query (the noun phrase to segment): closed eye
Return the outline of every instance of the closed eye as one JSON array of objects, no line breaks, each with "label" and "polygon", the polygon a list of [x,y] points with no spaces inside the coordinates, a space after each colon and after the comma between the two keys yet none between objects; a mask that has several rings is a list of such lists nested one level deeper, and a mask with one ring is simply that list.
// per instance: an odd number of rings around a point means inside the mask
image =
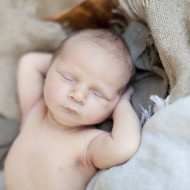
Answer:
[{"label": "closed eye", "polygon": [[104,95],[99,91],[92,89],[92,93],[97,97],[99,98],[106,99]]},{"label": "closed eye", "polygon": [[75,79],[70,75],[65,73],[61,73],[63,74],[60,74],[65,80],[70,81],[75,81]]}]

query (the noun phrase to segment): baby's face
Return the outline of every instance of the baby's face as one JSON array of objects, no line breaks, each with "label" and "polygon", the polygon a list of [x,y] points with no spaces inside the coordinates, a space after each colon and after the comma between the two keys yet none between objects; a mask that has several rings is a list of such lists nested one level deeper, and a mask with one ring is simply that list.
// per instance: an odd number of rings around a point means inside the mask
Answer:
[{"label": "baby's face", "polygon": [[44,95],[45,101],[49,109],[55,120],[65,126],[71,126],[69,127],[88,125],[99,123],[109,117],[118,102],[120,98],[120,93],[123,87],[126,83],[126,74],[127,72],[125,66],[114,62],[111,57],[107,55],[107,52],[100,47],[93,43],[85,42],[81,42],[78,44],[71,42],[67,42],[61,55],[57,56],[49,69],[46,80],[44,90]]}]

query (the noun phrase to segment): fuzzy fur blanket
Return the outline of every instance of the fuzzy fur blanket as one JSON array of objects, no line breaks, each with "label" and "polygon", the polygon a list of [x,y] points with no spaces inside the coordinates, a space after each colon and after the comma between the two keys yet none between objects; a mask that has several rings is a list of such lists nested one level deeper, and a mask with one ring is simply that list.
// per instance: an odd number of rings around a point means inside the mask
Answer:
[{"label": "fuzzy fur blanket", "polygon": [[190,119],[189,115],[190,111],[190,51],[189,37],[190,37],[190,0],[168,0],[170,1],[160,0],[156,1],[150,0],[120,0],[120,3],[124,10],[127,16],[134,20],[139,20],[148,25],[153,38],[166,73],[169,79],[170,92],[170,105],[164,106],[163,100],[157,99],[157,111],[145,124],[143,128],[141,145],[135,156],[126,163],[98,173],[88,185],[87,190],[114,190],[119,189],[124,190],[150,190],[154,189],[163,190],[188,190],[190,187],[189,175],[190,177],[190,132],[189,127]]}]

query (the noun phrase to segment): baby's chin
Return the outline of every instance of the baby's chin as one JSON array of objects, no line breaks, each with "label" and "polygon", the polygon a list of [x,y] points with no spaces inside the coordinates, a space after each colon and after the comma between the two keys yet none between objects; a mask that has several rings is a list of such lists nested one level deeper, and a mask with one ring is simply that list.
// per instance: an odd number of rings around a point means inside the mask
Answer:
[{"label": "baby's chin", "polygon": [[78,129],[87,128],[91,127],[97,124],[102,122],[104,120],[98,120],[94,121],[93,119],[93,121],[87,120],[83,121],[79,120],[74,120],[76,121],[64,119],[63,118],[59,119],[58,118],[54,120],[60,128],[68,130]]},{"label": "baby's chin", "polygon": [[108,118],[110,117],[111,113],[104,113],[104,115],[99,115],[98,117],[96,113],[84,115],[81,113],[76,112],[72,110],[63,108],[64,107],[59,107],[61,108],[54,110],[48,112],[52,113],[48,115],[50,115],[50,119],[64,128],[74,128],[81,127],[90,126],[101,123],[102,122]]},{"label": "baby's chin", "polygon": [[81,127],[85,125],[85,123],[81,121],[78,117],[71,114],[69,115],[63,114],[52,112],[49,111],[50,115],[49,113],[49,120],[50,122],[55,124],[55,126],[59,126],[60,128],[67,129],[67,128],[69,129]]}]

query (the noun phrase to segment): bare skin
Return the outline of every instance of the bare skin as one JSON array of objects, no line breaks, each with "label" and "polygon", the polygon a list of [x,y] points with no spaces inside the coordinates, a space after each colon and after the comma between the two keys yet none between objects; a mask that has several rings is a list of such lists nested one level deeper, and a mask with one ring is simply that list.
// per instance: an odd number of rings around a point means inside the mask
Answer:
[{"label": "bare skin", "polygon": [[[62,55],[57,57],[50,67],[51,54],[40,53],[36,53],[25,55],[21,60],[19,65],[18,80],[18,84],[20,103],[23,115],[21,131],[14,143],[7,157],[5,165],[5,181],[7,190],[84,190],[89,181],[99,168],[103,169],[124,163],[134,155],[138,148],[140,141],[141,130],[138,118],[130,104],[129,101],[132,90],[128,90],[121,98],[120,94],[121,90],[125,84],[126,72],[124,65],[116,66],[105,52],[94,44],[82,43],[78,47],[72,39],[67,45]],[[111,114],[114,122],[113,131],[110,133],[94,128],[94,124],[98,123],[110,116]],[[92,53],[95,51],[99,56]]]}]

